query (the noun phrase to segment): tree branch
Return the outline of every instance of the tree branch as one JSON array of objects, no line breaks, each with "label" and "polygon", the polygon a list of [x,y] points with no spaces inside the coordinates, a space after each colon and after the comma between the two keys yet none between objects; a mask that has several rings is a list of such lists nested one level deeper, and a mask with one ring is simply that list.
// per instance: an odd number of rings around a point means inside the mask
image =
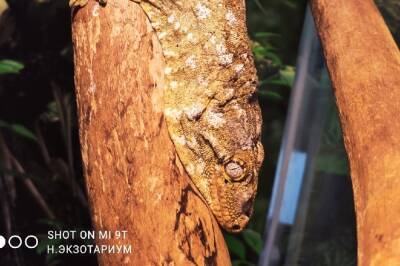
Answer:
[{"label": "tree branch", "polygon": [[326,60],[333,86],[340,115],[346,148],[350,163],[356,209],[358,248],[358,265],[398,265],[400,261],[400,124],[399,116],[400,112],[400,53],[390,33],[372,0],[312,0],[312,9],[316,24],[323,46]]},{"label": "tree branch", "polygon": [[207,206],[197,194],[179,161],[169,137],[163,116],[163,58],[160,45],[144,13],[137,4],[123,0],[110,1],[104,9],[93,1],[83,8],[74,12],[72,25],[75,62],[75,79],[78,107],[81,147],[88,192],[90,200],[94,225],[97,230],[127,230],[127,239],[98,240],[97,243],[120,244],[132,244],[133,254],[99,254],[99,260],[102,265],[120,265],[124,263],[131,265],[173,265],[230,265],[229,255],[219,227]]}]

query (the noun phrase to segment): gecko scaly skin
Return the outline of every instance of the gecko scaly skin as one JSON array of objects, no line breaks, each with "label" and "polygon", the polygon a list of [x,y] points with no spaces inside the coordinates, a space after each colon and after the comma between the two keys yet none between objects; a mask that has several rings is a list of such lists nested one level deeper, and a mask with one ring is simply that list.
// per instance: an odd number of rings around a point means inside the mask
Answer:
[{"label": "gecko scaly skin", "polygon": [[[221,226],[228,231],[239,232],[246,226],[252,213],[258,180],[258,174],[264,155],[260,140],[261,126],[261,116],[256,94],[257,80],[256,72],[250,48],[245,19],[245,4],[243,0],[132,0],[139,4],[146,13],[160,41],[166,61],[165,75],[164,112],[169,133],[181,161],[192,180],[206,201]],[[87,0],[71,0],[70,4],[73,6],[85,4]]]}]

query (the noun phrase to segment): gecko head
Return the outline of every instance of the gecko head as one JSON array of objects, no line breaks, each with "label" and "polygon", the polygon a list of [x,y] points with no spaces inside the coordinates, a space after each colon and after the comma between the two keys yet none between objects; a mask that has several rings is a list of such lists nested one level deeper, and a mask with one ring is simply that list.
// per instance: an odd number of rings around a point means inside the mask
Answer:
[{"label": "gecko head", "polygon": [[[226,160],[218,169],[218,181],[214,189],[215,196],[218,200],[219,204],[219,208],[214,210],[214,213],[220,225],[227,231],[236,233],[241,231],[246,227],[253,212],[253,204],[255,199],[257,188],[258,178],[259,162],[253,151],[245,150],[247,151],[239,150],[234,156]],[[260,149],[257,153],[262,153],[262,147],[260,143],[257,148]]]},{"label": "gecko head", "polygon": [[[223,127],[211,127],[203,126],[208,129],[203,132],[203,136],[213,157],[208,164],[209,168],[207,172],[210,180],[209,190],[211,202],[209,204],[219,224],[226,230],[230,232],[239,232],[243,230],[248,223],[253,211],[253,205],[257,191],[258,177],[259,170],[264,157],[263,148],[260,141],[260,126],[261,120],[259,110],[253,103],[240,99],[224,106],[223,116],[221,116],[225,121]],[[204,118],[213,117],[209,112],[216,112],[215,109],[210,108],[205,111]]]}]

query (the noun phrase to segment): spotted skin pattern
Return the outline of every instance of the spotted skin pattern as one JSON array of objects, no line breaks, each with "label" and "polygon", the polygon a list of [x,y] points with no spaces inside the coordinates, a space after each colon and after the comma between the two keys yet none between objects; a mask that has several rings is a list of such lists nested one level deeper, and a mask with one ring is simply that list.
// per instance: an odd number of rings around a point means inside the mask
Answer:
[{"label": "spotted skin pattern", "polygon": [[166,61],[165,73],[164,113],[169,133],[181,161],[192,180],[206,201],[221,226],[229,232],[239,232],[246,226],[253,211],[253,204],[257,189],[258,174],[264,155],[260,140],[261,126],[261,117],[256,95],[257,77],[249,42],[245,20],[245,5],[243,0],[133,0],[141,6],[146,13],[160,41]]}]

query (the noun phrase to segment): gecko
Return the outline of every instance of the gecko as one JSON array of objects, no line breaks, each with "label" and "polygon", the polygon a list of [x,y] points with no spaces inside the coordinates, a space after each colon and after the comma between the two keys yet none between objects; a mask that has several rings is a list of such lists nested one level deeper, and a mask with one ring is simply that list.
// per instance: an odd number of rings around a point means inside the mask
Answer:
[{"label": "gecko", "polygon": [[[257,188],[259,171],[264,157],[264,151],[260,140],[262,121],[256,91],[258,80],[247,32],[244,0],[130,0],[139,4],[147,15],[161,44],[166,63],[164,72],[166,88],[164,94],[164,115],[170,137],[174,144],[177,154],[185,169],[221,226],[229,232],[240,232],[247,225],[252,214]],[[70,7],[84,6],[88,0],[70,0]],[[102,5],[106,4],[105,0],[98,0]]]}]

